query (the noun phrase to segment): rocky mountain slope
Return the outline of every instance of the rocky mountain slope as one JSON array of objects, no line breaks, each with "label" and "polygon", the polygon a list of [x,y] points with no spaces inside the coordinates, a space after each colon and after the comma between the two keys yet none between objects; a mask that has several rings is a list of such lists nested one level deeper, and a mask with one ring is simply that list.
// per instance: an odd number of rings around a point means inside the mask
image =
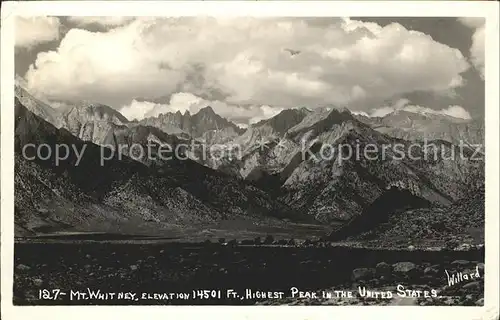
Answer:
[{"label": "rocky mountain slope", "polygon": [[427,113],[417,113],[401,110],[397,110],[383,117],[368,117],[361,115],[355,115],[358,120],[369,125],[376,130],[382,133],[390,135],[390,136],[407,140],[444,140],[460,146],[461,140],[465,145],[474,144],[484,144],[484,123],[477,120],[467,120],[444,115],[431,114]]},{"label": "rocky mountain slope", "polygon": [[151,142],[154,146],[167,145],[173,150],[181,141],[188,145],[190,137],[169,134],[153,126],[145,125],[129,121],[118,111],[108,106],[96,103],[91,103],[87,101],[73,102],[66,102],[64,106],[56,109],[31,94],[22,86],[20,79],[15,88],[15,95],[21,104],[34,114],[58,128],[63,128],[77,138],[102,146],[108,147],[125,156],[132,156],[135,160],[139,160],[148,165],[152,163],[151,159],[148,159],[147,154],[133,154],[129,153],[134,144],[141,145],[146,150],[146,145]]},{"label": "rocky mountain slope", "polygon": [[63,120],[63,126],[77,137],[85,141],[90,141],[94,143],[102,145],[106,143],[107,136],[116,128],[120,126],[126,126],[129,122],[122,114],[108,106],[87,102],[83,102],[70,107],[61,112],[61,116]]},{"label": "rocky mountain slope", "polygon": [[[16,230],[19,234],[61,229],[70,226],[82,229],[103,229],[117,231],[125,224],[137,224],[152,223],[154,228],[175,225],[190,225],[226,219],[255,219],[262,222],[277,223],[283,218],[299,221],[309,221],[308,217],[295,212],[285,205],[272,198],[265,192],[245,182],[215,171],[190,160],[170,160],[150,167],[124,156],[119,158],[117,154],[112,158],[101,163],[101,147],[93,143],[79,139],[64,128],[58,129],[29,111],[16,98],[15,147],[16,152],[15,207]],[[36,148],[22,148],[30,143],[36,146],[47,144],[54,150],[59,145],[68,145],[72,150],[85,151],[80,160],[74,152],[70,152],[68,158],[57,162],[54,152],[45,160],[36,155]]]},{"label": "rocky mountain slope", "polygon": [[282,138],[290,128],[302,121],[310,111],[304,108],[300,109],[288,109],[281,112],[272,118],[264,120],[252,125],[242,134],[226,142],[226,144],[217,146],[220,150],[214,150],[205,164],[210,167],[223,171],[242,178],[247,178],[253,169],[261,166],[265,166],[269,159],[258,156],[260,150],[264,148],[268,144],[273,144],[277,140]]},{"label": "rocky mountain slope", "polygon": [[15,93],[15,97],[29,110],[41,118],[57,127],[63,126],[63,123],[60,112],[52,107],[47,103],[29,93],[26,87],[24,80],[19,77],[16,77]]},{"label": "rocky mountain slope", "polygon": [[[472,147],[461,149],[453,142],[466,136],[469,143],[480,141],[485,133],[477,123],[450,117],[397,111],[383,118],[369,118],[353,114],[347,109],[321,108],[310,111],[306,109],[290,109],[253,125],[244,131],[218,115],[208,106],[194,115],[177,113],[162,114],[158,117],[131,122],[114,109],[102,105],[83,103],[56,111],[16,86],[16,111],[21,115],[15,124],[19,147],[29,141],[54,143],[64,141],[91,146],[93,157],[88,169],[106,183],[89,189],[81,189],[87,176],[75,173],[70,167],[63,170],[65,177],[70,177],[67,189],[100,206],[110,206],[101,212],[129,212],[133,216],[152,221],[186,221],[195,217],[200,221],[216,221],[232,215],[286,218],[296,220],[318,221],[325,224],[352,221],[358,216],[368,214],[381,199],[388,203],[397,203],[400,197],[410,200],[397,210],[450,205],[484,183],[484,154],[477,154]],[[157,160],[130,150],[133,145],[145,147],[151,143],[155,154],[160,146],[167,144],[171,149],[183,145],[179,154],[194,160]],[[98,145],[121,151],[126,159],[109,172],[94,168],[101,149]],[[30,163],[21,158],[18,163],[29,172],[48,171],[46,180],[52,181],[54,168],[47,161]],[[29,205],[19,205],[21,211],[25,208],[36,215],[38,209]],[[425,144],[419,139],[423,136],[434,139]],[[110,159],[106,164],[111,167],[119,159]],[[116,171],[127,173],[122,176],[109,176]],[[57,175],[57,182],[65,185],[64,179]],[[207,153],[206,146],[217,146]],[[139,161],[147,166],[140,166],[130,158]],[[71,203],[72,196],[64,197]]]},{"label": "rocky mountain slope", "polygon": [[339,231],[332,233],[331,237],[339,239],[343,236],[351,240],[369,240],[390,243],[405,242],[409,240],[414,244],[417,239],[421,242],[434,242],[440,245],[445,244],[454,247],[480,244],[484,244],[485,210],[485,192],[484,185],[470,190],[467,196],[455,202],[449,207],[432,207],[409,210],[403,210],[399,213],[390,215],[381,223],[370,224],[364,231],[343,228],[341,235]]},{"label": "rocky mountain slope", "polygon": [[[434,141],[434,146],[416,145],[413,149],[410,141],[395,139],[379,132],[359,121],[347,110],[331,109],[316,109],[299,123],[287,130],[283,136],[278,138],[273,137],[257,148],[246,150],[241,160],[232,162],[231,170],[278,195],[281,200],[300,211],[306,212],[321,221],[329,223],[339,219],[348,220],[360,213],[393,186],[406,190],[431,203],[446,205],[462,197],[470,186],[484,180],[484,161],[472,161],[460,158],[460,150],[455,146],[444,141]],[[473,151],[464,148],[464,157],[471,156]],[[365,157],[364,150],[376,149],[369,152]]]},{"label": "rocky mountain slope", "polygon": [[[40,97],[33,96],[24,88],[22,79],[18,79],[15,88],[15,95],[27,109],[58,128],[65,128],[73,135],[85,141],[89,141],[99,145],[103,145],[118,148],[117,143],[126,141],[124,148],[125,151],[134,143],[143,143],[144,136],[150,140],[160,144],[171,144],[173,140],[180,141],[187,145],[193,143],[198,145],[202,144],[209,145],[226,143],[241,134],[243,130],[231,122],[217,115],[210,106],[201,109],[198,113],[191,115],[187,111],[183,116],[180,112],[163,114],[157,117],[143,119],[142,121],[129,121],[118,111],[108,106],[97,103],[92,103],[87,101],[71,102],[64,102],[64,106],[57,109],[42,101]],[[200,148],[195,148],[191,153],[196,154]],[[176,144],[170,146],[175,149]],[[124,154],[129,155],[126,151]]]},{"label": "rocky mountain slope", "polygon": [[233,141],[234,143],[239,145],[244,151],[248,151],[265,143],[270,142],[278,138],[283,137],[288,130],[302,121],[310,111],[304,109],[288,109],[284,110],[272,118],[264,120],[252,125],[240,136]]},{"label": "rocky mountain slope", "polygon": [[192,115],[187,110],[183,115],[181,112],[160,114],[159,116],[146,118],[140,121],[130,121],[118,111],[106,105],[85,101],[67,101],[60,103],[62,107],[54,108],[40,95],[32,95],[27,88],[25,81],[20,77],[16,75],[15,95],[27,109],[57,127],[65,127],[73,134],[85,140],[100,144],[113,125],[133,127],[139,125],[149,127],[154,127],[168,134],[174,134],[184,139],[195,138],[200,138],[208,143],[226,142],[246,131],[215,113],[211,107],[207,106]]}]

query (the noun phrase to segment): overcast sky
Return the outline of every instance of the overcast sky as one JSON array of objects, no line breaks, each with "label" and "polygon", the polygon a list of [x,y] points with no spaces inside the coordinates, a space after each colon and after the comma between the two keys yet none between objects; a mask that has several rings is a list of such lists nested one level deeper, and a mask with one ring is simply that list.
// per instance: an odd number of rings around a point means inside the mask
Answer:
[{"label": "overcast sky", "polygon": [[195,112],[209,104],[219,114],[239,124],[245,124],[272,116],[285,108],[306,106],[311,109],[323,106],[337,106],[374,116],[381,116],[397,108],[448,114],[456,117],[481,119],[484,115],[484,20],[472,18],[249,18],[218,19],[198,17],[182,18],[78,17],[49,17],[21,18],[16,19],[16,73],[24,77],[32,91],[55,101],[89,100],[110,105],[130,119],[157,115],[168,111]]}]

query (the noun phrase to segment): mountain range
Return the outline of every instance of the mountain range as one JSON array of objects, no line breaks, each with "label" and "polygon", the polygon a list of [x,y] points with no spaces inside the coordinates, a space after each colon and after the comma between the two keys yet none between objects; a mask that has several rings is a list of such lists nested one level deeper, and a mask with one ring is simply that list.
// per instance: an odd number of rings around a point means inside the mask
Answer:
[{"label": "mountain range", "polygon": [[[263,148],[243,148],[246,152],[241,159],[232,163],[243,178],[254,181],[262,187],[277,191],[278,198],[301,212],[307,212],[318,220],[328,223],[338,219],[347,220],[359,214],[392,186],[399,186],[433,203],[448,204],[463,197],[475,182],[483,179],[483,161],[471,161],[449,156],[453,153],[460,154],[458,147],[446,141],[434,141],[436,157],[426,157],[425,144],[417,145],[421,148],[410,148],[414,142],[393,138],[377,131],[356,119],[348,110],[322,109],[308,113],[298,124],[292,126],[284,134],[270,135]],[[373,146],[378,150],[376,159],[368,159],[364,157],[348,157],[349,150],[364,150]],[[407,151],[401,160],[393,149],[388,149],[384,157],[381,153],[383,146],[398,146]],[[465,148],[465,153],[474,152]],[[417,150],[410,154],[408,150]],[[284,114],[275,117],[288,116]],[[338,161],[342,157],[346,160]]]},{"label": "mountain range", "polygon": [[[119,229],[128,224],[140,225],[145,223],[159,229],[173,225],[186,226],[235,219],[245,219],[269,225],[293,222],[327,225],[349,221],[371,214],[375,205],[389,210],[451,205],[484,185],[484,161],[450,156],[461,152],[470,157],[475,151],[472,144],[484,143],[484,129],[481,123],[436,115],[398,111],[381,118],[364,117],[339,108],[287,109],[270,118],[251,125],[245,130],[218,115],[208,105],[195,114],[168,113],[138,121],[130,121],[113,108],[100,104],[84,102],[73,103],[63,108],[54,108],[17,83],[15,108],[16,174],[16,231],[23,234],[70,227],[88,230],[99,228],[109,230]],[[87,148],[81,163],[76,167],[74,155],[56,166],[54,158],[28,160],[21,155],[23,145],[28,143],[55,145],[63,143]],[[127,148],[137,143],[144,146],[149,143],[156,145],[184,146],[182,153],[192,159],[152,160],[144,155],[137,157]],[[349,152],[370,147],[377,149],[375,158],[349,156]],[[121,151],[103,165],[99,163],[103,147]],[[428,158],[429,147],[422,139],[432,139],[435,157]],[[205,158],[202,145],[216,147]],[[401,204],[397,200],[405,197],[419,200]],[[468,147],[460,149],[458,145],[459,138],[465,140]],[[400,145],[401,150],[383,147]]]},{"label": "mountain range", "polygon": [[445,115],[420,112],[411,112],[403,110],[397,110],[382,117],[368,117],[361,115],[355,115],[358,120],[369,125],[377,131],[398,138],[409,140],[443,140],[458,145],[462,142],[464,145],[484,144],[484,121],[463,119]]},{"label": "mountain range", "polygon": [[192,115],[187,110],[183,115],[179,110],[175,113],[165,113],[161,114],[157,117],[150,117],[139,121],[140,124],[148,126],[154,126],[167,133],[178,134],[184,133],[193,138],[199,138],[219,129],[227,129],[227,137],[235,137],[245,131],[231,122],[215,113],[213,109],[209,106],[206,106],[198,111],[196,114]]},{"label": "mountain range", "polygon": [[[158,226],[187,225],[206,223],[228,218],[255,219],[271,224],[285,218],[300,221],[310,221],[309,216],[299,214],[249,183],[226,175],[189,160],[176,159],[150,166],[118,154],[101,164],[102,146],[81,139],[64,128],[58,128],[30,112],[16,97],[15,106],[15,197],[16,229],[23,234],[74,226],[85,229],[101,229],[117,231],[126,223],[153,222]],[[74,153],[57,164],[54,153],[49,157],[36,157],[35,150],[30,148],[23,153],[23,146],[29,144],[39,145],[46,144],[55,149],[57,145],[65,144],[77,150],[85,149],[85,153],[80,162]]]}]

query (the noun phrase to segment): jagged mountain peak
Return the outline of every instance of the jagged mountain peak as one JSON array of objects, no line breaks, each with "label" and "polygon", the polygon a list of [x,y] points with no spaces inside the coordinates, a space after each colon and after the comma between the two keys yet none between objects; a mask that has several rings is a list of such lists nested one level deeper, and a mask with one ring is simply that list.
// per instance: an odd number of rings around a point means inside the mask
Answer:
[{"label": "jagged mountain peak", "polygon": [[306,114],[308,114],[312,112],[312,110],[307,107],[300,107],[298,110]]},{"label": "jagged mountain peak", "polygon": [[179,110],[174,113],[170,112],[163,113],[155,117],[150,117],[142,119],[139,123],[156,127],[168,133],[174,134],[179,133],[187,134],[193,138],[200,138],[207,132],[211,130],[221,130],[225,128],[232,128],[233,130],[224,131],[228,133],[232,132],[231,137],[237,136],[243,132],[243,130],[233,123],[217,114],[211,106],[207,106],[192,115],[188,109],[183,114]]},{"label": "jagged mountain peak", "polygon": [[285,109],[276,115],[268,119],[262,120],[255,124],[250,127],[253,128],[261,128],[267,126],[271,128],[270,133],[282,135],[286,132],[291,128],[299,123],[305,118],[307,114],[303,111],[299,109]]},{"label": "jagged mountain peak", "polygon": [[318,133],[329,129],[335,124],[340,124],[345,121],[353,120],[357,122],[351,113],[348,109],[341,109],[326,107],[322,108],[318,108],[313,111],[305,116],[303,120],[299,123],[293,127],[288,130],[288,134],[295,135],[311,130],[313,130]]},{"label": "jagged mountain peak", "polygon": [[194,137],[198,137],[202,136],[206,132],[212,130],[218,130],[231,127],[237,134],[241,134],[242,130],[238,126],[227,119],[222,117],[215,112],[211,106],[208,106],[201,109],[195,114],[191,116],[191,135]]},{"label": "jagged mountain peak", "polygon": [[102,104],[90,101],[83,101],[79,104],[77,104],[73,107],[91,114],[95,114],[103,118],[109,118],[116,117],[120,122],[124,123],[128,123],[130,121],[126,117],[122,115],[119,111],[109,106]]},{"label": "jagged mountain peak", "polygon": [[119,125],[127,124],[130,121],[118,111],[109,106],[91,101],[80,101],[69,104],[62,113],[68,127],[72,127],[76,125],[76,123],[83,124],[95,121],[101,121],[113,123]]},{"label": "jagged mountain peak", "polygon": [[214,115],[218,116],[215,112],[211,106],[207,106],[202,108],[197,112],[197,114],[210,115]]}]

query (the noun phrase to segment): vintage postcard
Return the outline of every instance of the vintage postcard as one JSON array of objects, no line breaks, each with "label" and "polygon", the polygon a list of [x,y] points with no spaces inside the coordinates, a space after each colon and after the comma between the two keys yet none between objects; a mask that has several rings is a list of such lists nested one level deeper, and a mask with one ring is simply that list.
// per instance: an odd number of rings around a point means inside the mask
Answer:
[{"label": "vintage postcard", "polygon": [[303,319],[362,316],[396,318],[498,319],[498,214],[498,3],[475,2],[138,2],[13,2],[2,5],[1,197],[2,319],[128,317],[290,318]]}]

